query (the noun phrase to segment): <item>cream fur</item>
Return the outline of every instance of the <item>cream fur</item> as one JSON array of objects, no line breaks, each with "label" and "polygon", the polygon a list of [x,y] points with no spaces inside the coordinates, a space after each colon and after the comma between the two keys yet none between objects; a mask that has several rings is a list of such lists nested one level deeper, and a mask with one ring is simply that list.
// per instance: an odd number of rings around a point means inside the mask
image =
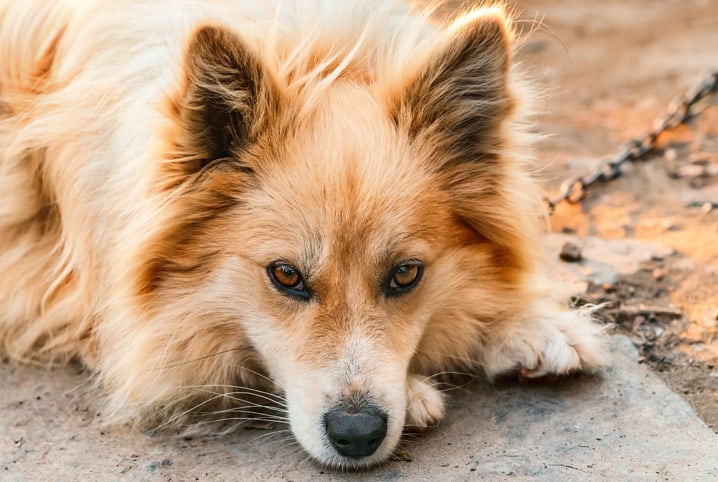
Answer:
[{"label": "cream fur", "polygon": [[[445,28],[395,2],[176,0],[81,1],[0,0],[0,273],[0,351],[15,360],[46,364],[78,359],[91,369],[112,420],[160,424],[193,421],[193,407],[217,412],[264,405],[266,397],[287,404],[289,424],[304,448],[320,463],[350,468],[385,461],[397,444],[404,426],[427,427],[444,417],[443,397],[426,377],[450,370],[483,370],[491,376],[514,371],[526,376],[567,373],[602,362],[601,331],[585,313],[565,311],[544,286],[539,191],[530,174],[529,138],[523,125],[529,91],[510,55],[515,36],[503,8],[476,8]],[[321,419],[330,407],[360,394],[387,413],[387,436],[374,454],[358,459],[339,456],[326,439]],[[272,287],[265,267],[279,258],[301,267],[315,295],[310,302],[292,300]],[[412,259],[424,262],[424,277],[412,292],[393,301],[376,293],[391,264]]]}]

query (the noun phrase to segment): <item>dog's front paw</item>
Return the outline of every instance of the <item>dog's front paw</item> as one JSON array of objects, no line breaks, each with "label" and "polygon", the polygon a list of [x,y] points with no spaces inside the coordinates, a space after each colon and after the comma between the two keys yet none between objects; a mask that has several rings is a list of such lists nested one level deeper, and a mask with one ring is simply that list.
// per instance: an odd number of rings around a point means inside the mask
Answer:
[{"label": "dog's front paw", "polygon": [[427,378],[416,375],[409,375],[407,382],[407,407],[405,427],[410,430],[421,430],[437,423],[444,417],[444,402],[442,394],[429,382]]},{"label": "dog's front paw", "polygon": [[548,337],[543,340],[543,346],[527,342],[524,348],[525,352],[522,357],[522,361],[518,368],[518,379],[530,379],[544,377],[548,375],[564,375],[581,370],[584,366],[584,362],[578,350],[562,332],[556,330],[552,337]]},{"label": "dog's front paw", "polygon": [[549,316],[537,317],[530,322],[514,328],[503,334],[503,339],[491,346],[487,347],[484,364],[487,374],[491,377],[502,374],[517,373],[519,377],[524,379],[537,378],[549,375],[564,375],[590,367],[595,367],[601,364],[605,358],[605,340],[604,329],[591,321],[590,310],[557,312]]}]

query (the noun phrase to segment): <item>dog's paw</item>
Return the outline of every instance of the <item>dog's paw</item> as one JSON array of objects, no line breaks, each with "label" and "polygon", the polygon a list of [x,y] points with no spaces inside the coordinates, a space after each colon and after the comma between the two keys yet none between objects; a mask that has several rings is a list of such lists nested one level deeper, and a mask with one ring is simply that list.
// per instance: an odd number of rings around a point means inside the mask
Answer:
[{"label": "dog's paw", "polygon": [[556,313],[550,317],[541,317],[503,334],[503,340],[495,346],[488,348],[485,366],[488,376],[494,376],[509,373],[517,373],[520,379],[529,379],[543,377],[549,375],[563,375],[600,365],[605,359],[605,340],[604,329],[591,321],[590,311],[568,311]]},{"label": "dog's paw", "polygon": [[531,352],[521,357],[523,361],[519,364],[517,372],[520,379],[530,379],[544,377],[550,375],[564,375],[581,370],[584,366],[584,361],[576,347],[571,342],[564,333],[557,330],[551,337],[546,337],[543,344],[538,344],[527,342],[524,350]]},{"label": "dog's paw", "polygon": [[407,382],[407,408],[405,426],[408,430],[421,430],[437,423],[444,417],[444,401],[441,393],[423,377],[416,375],[409,375]]}]

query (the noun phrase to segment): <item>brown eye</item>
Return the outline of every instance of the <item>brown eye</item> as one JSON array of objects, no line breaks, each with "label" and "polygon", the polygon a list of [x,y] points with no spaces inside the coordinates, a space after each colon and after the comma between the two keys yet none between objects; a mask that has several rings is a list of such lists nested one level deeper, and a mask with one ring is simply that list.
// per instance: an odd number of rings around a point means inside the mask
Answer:
[{"label": "brown eye", "polygon": [[418,261],[412,261],[397,266],[393,269],[387,286],[385,292],[388,297],[399,296],[406,293],[415,287],[421,279],[423,272],[423,264]]},{"label": "brown eye", "polygon": [[309,293],[305,288],[303,278],[299,270],[291,264],[284,262],[274,262],[267,267],[267,271],[270,279],[279,290],[285,294],[303,299],[309,299]]},{"label": "brown eye", "polygon": [[301,282],[301,278],[296,268],[288,264],[277,264],[272,269],[273,274],[278,283],[287,288],[294,288]]},{"label": "brown eye", "polygon": [[418,273],[418,265],[401,265],[396,269],[392,278],[392,287],[403,287],[411,285],[417,277]]}]

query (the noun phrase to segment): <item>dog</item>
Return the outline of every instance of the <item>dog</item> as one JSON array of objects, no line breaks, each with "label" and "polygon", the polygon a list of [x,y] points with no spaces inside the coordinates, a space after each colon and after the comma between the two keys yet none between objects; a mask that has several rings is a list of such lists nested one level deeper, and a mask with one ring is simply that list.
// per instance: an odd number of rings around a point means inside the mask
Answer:
[{"label": "dog", "polygon": [[604,357],[602,330],[585,311],[568,310],[556,296],[544,253],[541,192],[533,172],[528,122],[531,89],[513,56],[518,40],[509,14],[502,6],[479,6],[441,24],[395,0],[380,2],[201,0],[62,0],[1,0],[0,5],[0,327],[0,349],[5,357],[22,362],[57,364],[78,360],[93,374],[108,420],[154,426],[192,424],[210,412],[221,418],[279,403],[267,417],[287,424],[305,451],[321,465],[361,469],[388,460],[406,429],[421,429],[438,423],[444,415],[444,401],[435,376],[454,371],[529,377],[562,374],[600,365]]}]

